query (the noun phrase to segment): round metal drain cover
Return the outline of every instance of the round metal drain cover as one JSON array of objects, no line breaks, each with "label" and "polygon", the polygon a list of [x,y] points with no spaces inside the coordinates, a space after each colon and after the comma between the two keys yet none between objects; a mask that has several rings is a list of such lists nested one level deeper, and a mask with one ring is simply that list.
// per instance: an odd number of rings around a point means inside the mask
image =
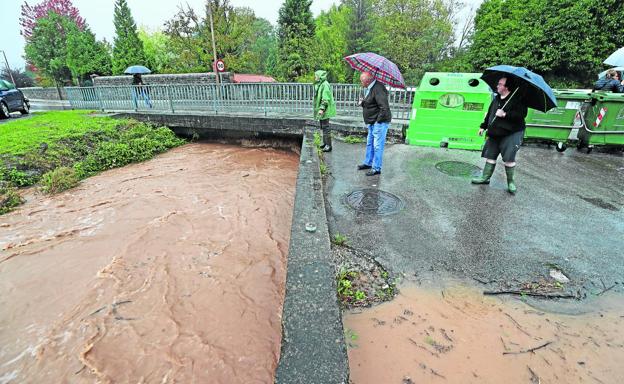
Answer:
[{"label": "round metal drain cover", "polygon": [[388,192],[376,189],[363,189],[354,191],[347,195],[345,199],[346,204],[358,212],[376,215],[387,215],[397,213],[403,208],[404,204],[399,197]]},{"label": "round metal drain cover", "polygon": [[444,161],[436,164],[435,166],[437,170],[448,175],[452,176],[469,177],[479,175],[482,169],[472,164],[456,161]]}]

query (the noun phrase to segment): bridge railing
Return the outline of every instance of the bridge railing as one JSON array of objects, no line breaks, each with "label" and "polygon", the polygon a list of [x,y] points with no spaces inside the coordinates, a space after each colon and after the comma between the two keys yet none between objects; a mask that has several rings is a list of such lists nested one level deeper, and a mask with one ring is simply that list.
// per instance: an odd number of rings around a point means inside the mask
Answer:
[{"label": "bridge railing", "polygon": [[[281,114],[297,116],[311,117],[314,92],[312,84],[298,83],[229,83],[220,85],[211,84],[120,86],[74,87],[65,87],[68,99],[73,109],[99,109],[105,111],[166,111],[172,113],[201,112],[216,113],[259,114],[270,115]],[[361,118],[361,111],[359,100],[364,96],[363,89],[357,84],[332,84],[333,93],[336,103],[338,116]],[[391,88],[389,92],[390,108],[395,119],[409,119],[414,91]]]}]

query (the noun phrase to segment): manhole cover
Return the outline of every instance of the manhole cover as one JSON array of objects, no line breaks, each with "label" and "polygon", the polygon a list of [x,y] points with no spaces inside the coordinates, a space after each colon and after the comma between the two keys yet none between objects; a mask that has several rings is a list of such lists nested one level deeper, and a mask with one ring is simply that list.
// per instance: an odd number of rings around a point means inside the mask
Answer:
[{"label": "manhole cover", "polygon": [[435,166],[437,170],[448,175],[453,176],[468,177],[480,175],[481,169],[474,165],[468,163],[456,161],[444,161],[436,164]]},{"label": "manhole cover", "polygon": [[346,204],[358,212],[377,215],[385,215],[397,213],[403,208],[403,203],[399,197],[388,192],[376,189],[364,189],[351,192],[345,199]]}]

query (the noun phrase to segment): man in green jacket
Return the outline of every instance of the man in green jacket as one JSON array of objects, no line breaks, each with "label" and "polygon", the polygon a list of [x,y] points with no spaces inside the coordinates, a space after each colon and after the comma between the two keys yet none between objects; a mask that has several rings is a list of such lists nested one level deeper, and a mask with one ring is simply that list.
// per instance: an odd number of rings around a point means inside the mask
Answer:
[{"label": "man in green jacket", "polygon": [[327,79],[327,72],[323,70],[319,70],[315,72],[314,92],[314,119],[319,120],[322,133],[322,152],[330,152],[332,149],[331,137],[329,127],[329,118],[330,118],[336,115],[336,105],[333,96],[331,87]]}]

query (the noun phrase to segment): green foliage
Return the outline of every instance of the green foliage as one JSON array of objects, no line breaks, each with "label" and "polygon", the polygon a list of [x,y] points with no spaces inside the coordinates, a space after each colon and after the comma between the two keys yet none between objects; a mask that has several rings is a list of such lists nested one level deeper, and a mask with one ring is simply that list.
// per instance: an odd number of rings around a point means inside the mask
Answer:
[{"label": "green foliage", "polygon": [[41,181],[42,185],[41,190],[45,193],[55,194],[67,190],[76,186],[79,180],[76,172],[73,168],[65,167],[60,167],[44,174]]},{"label": "green foliage", "polygon": [[103,142],[99,145],[81,161],[75,164],[74,167],[79,177],[84,178],[105,170],[126,165],[135,162],[144,161],[152,157],[156,154],[183,143],[184,141],[176,137],[171,130],[165,127],[156,128],[156,129],[144,124],[139,124],[127,130],[120,132],[119,136],[113,141]]},{"label": "green foliage", "polygon": [[[0,126],[0,134],[5,140],[0,141],[0,157],[5,165],[0,164],[0,180],[19,186],[31,185],[39,181],[41,175],[60,167],[74,168],[76,177],[80,179],[104,170],[134,162],[146,160],[168,149],[183,144],[184,140],[178,138],[166,127],[155,128],[147,124],[129,120],[118,120],[108,117],[94,116],[85,111],[61,111],[36,114],[32,118],[8,122]],[[44,176],[46,184],[64,183],[69,177],[66,170],[59,173],[48,173]]]},{"label": "green foliage", "polygon": [[21,197],[17,192],[16,188],[5,185],[0,184],[0,215],[11,211],[15,207],[21,205],[24,201]]},{"label": "green foliage", "polygon": [[343,58],[348,54],[348,43],[347,38],[349,31],[349,22],[351,11],[348,7],[344,6],[338,7],[334,5],[326,12],[322,12],[317,18],[315,22],[315,42],[313,46],[314,64],[314,69],[322,69],[328,72],[328,80],[331,82],[337,82],[342,83],[347,82],[350,73],[349,66]]},{"label": "green foliage", "polygon": [[62,84],[71,83],[71,72],[67,64],[67,39],[70,34],[80,32],[76,23],[66,16],[61,16],[51,10],[47,15],[48,16],[37,19],[32,35],[25,45],[25,56],[28,61],[34,65],[45,75],[54,81]]},{"label": "green foliage", "polygon": [[[363,52],[377,52],[380,50],[373,45],[374,26],[376,19],[373,7],[373,0],[342,0],[342,4],[349,9],[347,40],[347,54]],[[347,82],[359,83],[359,74],[349,68],[347,70]]]},{"label": "green foliage", "polygon": [[360,274],[359,272],[353,271],[341,270],[337,277],[337,292],[339,300],[343,303],[347,303],[352,304],[365,301],[367,299],[367,295],[364,291],[355,289],[353,287],[353,281],[359,278]]},{"label": "green foliage", "polygon": [[332,243],[339,246],[346,245],[348,238],[347,240],[347,236],[339,233],[335,233],[332,239]]},{"label": "green foliage", "polygon": [[607,56],[621,46],[624,36],[624,31],[621,27],[621,16],[624,12],[624,2],[617,0],[559,0],[555,1],[531,0],[520,2],[508,0],[486,0],[478,10],[475,20],[475,30],[473,42],[468,54],[476,69],[481,70],[491,65],[504,64],[524,66],[543,75],[552,86],[589,86],[595,79],[596,74],[605,68],[602,62]]},{"label": "green foliage", "polygon": [[357,144],[365,142],[365,140],[363,137],[350,135],[346,137],[345,136],[344,142],[350,144]]},{"label": "green foliage", "polygon": [[137,34],[137,28],[126,0],[116,0],[115,4],[114,15],[115,35],[112,62],[112,70],[114,74],[122,74],[127,67],[133,65],[146,65],[146,59],[142,43]]},{"label": "green foliage", "polygon": [[278,53],[280,65],[279,66],[280,79],[288,81],[296,81],[302,76],[309,75],[313,71],[312,64],[315,27],[314,22],[310,8],[311,0],[285,0],[279,12],[278,25],[278,39],[279,49]]},{"label": "green foliage", "polygon": [[394,62],[401,70],[407,84],[416,84],[424,72],[434,67],[436,63],[445,58],[453,40],[452,8],[448,6],[453,0],[381,0],[376,4],[377,18],[375,24],[374,46],[379,47],[380,53]]},{"label": "green foliage", "polygon": [[19,88],[29,87],[33,87],[35,85],[34,80],[32,74],[20,68],[14,69],[3,68],[0,72],[0,78],[13,83],[13,79],[15,82],[15,86]]},{"label": "green foliage", "polygon": [[172,68],[172,72],[202,72],[211,71],[213,59],[212,42],[209,19],[209,6],[212,10],[217,57],[224,60],[229,71],[243,73],[263,73],[274,74],[276,65],[277,43],[273,26],[266,20],[256,17],[253,11],[246,7],[232,7],[228,1],[208,0],[205,14],[202,18],[190,7],[185,8],[181,7],[173,17],[165,23],[165,29],[164,33],[169,39],[168,49],[177,59]]},{"label": "green foliage", "polygon": [[171,49],[171,37],[160,31],[151,32],[141,27],[138,32],[139,39],[142,41],[146,58],[146,66],[150,68],[153,73],[173,73],[177,72],[178,62],[178,57]]},{"label": "green foliage", "polygon": [[78,84],[82,84],[88,79],[90,74],[107,75],[112,75],[112,67],[111,58],[105,43],[96,41],[95,36],[88,27],[81,31],[77,29],[70,32],[67,39],[67,65]]}]

